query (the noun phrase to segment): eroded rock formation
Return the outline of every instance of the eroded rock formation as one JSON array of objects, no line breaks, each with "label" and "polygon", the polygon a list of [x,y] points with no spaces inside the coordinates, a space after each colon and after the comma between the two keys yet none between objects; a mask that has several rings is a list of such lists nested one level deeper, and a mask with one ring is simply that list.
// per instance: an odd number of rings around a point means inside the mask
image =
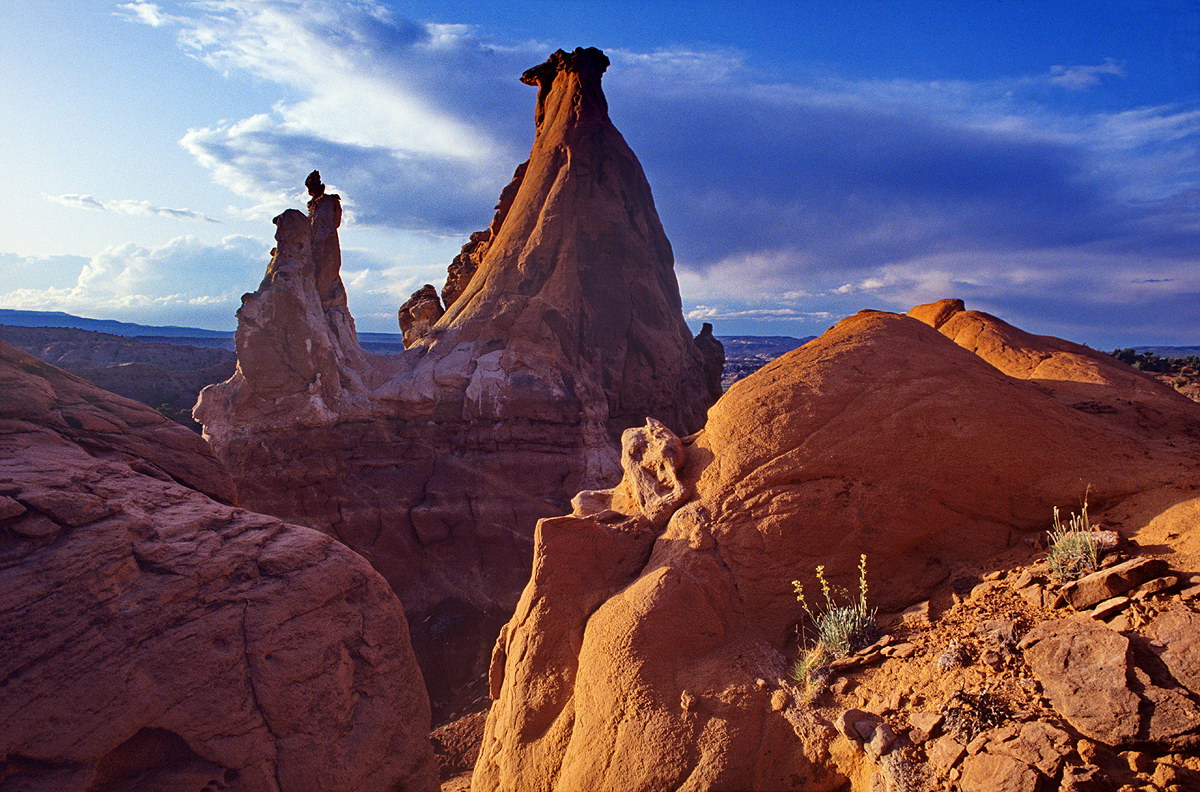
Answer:
[{"label": "eroded rock formation", "polygon": [[422,292],[409,305],[411,346],[403,354],[375,357],[360,350],[339,282],[329,285],[336,259],[337,196],[317,195],[308,217],[291,210],[276,218],[278,249],[260,289],[243,300],[237,337],[239,370],[228,382],[205,390],[194,412],[249,507],[324,530],[363,554],[394,585],[411,617],[415,646],[436,700],[445,700],[455,686],[482,673],[492,641],[528,578],[535,521],[564,511],[575,492],[612,485],[620,475],[617,440],[622,430],[654,418],[680,435],[698,430],[714,397],[704,373],[715,359],[711,343],[703,355],[683,321],[672,256],[640,164],[609,119],[600,80],[609,60],[596,49],[556,53],[521,79],[538,87],[535,142],[529,160],[504,190],[489,229],[474,235],[451,266],[444,293],[445,313],[433,321],[435,295]]},{"label": "eroded rock formation", "polygon": [[398,322],[402,332],[406,348],[410,347],[427,334],[445,312],[437,291],[433,285],[426,284],[398,309]]},{"label": "eroded rock formation", "polygon": [[428,742],[429,705],[409,643],[404,612],[392,592],[364,560],[323,534],[233,506],[233,484],[198,436],[141,405],[111,394],[0,343],[0,629],[0,789],[54,792],[139,789],[272,791],[436,789]]},{"label": "eroded rock formation", "polygon": [[[995,364],[1031,351],[1048,360],[1066,343],[1021,334],[1019,348],[999,337],[986,357],[954,343],[945,335],[958,311],[916,311],[945,319],[928,324],[896,314],[862,312],[733,386],[710,412],[705,430],[684,442],[653,426],[625,432],[624,481],[611,491],[579,493],[572,514],[539,522],[532,576],[492,655],[490,712],[472,786],[476,790],[635,789],[842,789],[851,772],[832,758],[838,731],[787,682],[800,612],[789,582],[822,564],[834,585],[854,589],[859,554],[869,555],[871,601],[885,611],[899,611],[966,575],[980,575],[1014,557],[1028,558],[1055,505],[1075,506],[1090,484],[1092,509],[1142,503],[1122,519],[1134,531],[1161,510],[1145,508],[1155,497],[1173,505],[1200,482],[1196,442],[1168,426],[1185,417],[1200,421],[1200,409],[1173,395],[1160,432],[1132,433],[1125,413],[1083,409],[1062,394],[1079,380],[1104,404],[1118,391],[1140,416],[1167,390],[1147,379],[1132,392],[1122,383],[1094,383],[1088,369],[1062,367],[1054,390]],[[898,739],[895,732],[871,722],[866,753],[880,759]],[[997,752],[961,771],[982,777],[1009,760]],[[1022,778],[1036,783],[1038,773],[1017,762]]]},{"label": "eroded rock formation", "polygon": [[724,389],[722,382],[726,357],[723,344],[713,334],[713,326],[707,322],[702,325],[701,332],[695,337],[694,341],[701,354],[704,364],[705,382],[714,401],[720,397]]}]

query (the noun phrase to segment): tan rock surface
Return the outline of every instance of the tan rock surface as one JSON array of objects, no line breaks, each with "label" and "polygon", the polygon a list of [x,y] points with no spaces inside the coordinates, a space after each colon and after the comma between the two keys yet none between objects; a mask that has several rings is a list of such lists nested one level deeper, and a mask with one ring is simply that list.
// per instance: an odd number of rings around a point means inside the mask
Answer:
[{"label": "tan rock surface", "polygon": [[0,612],[0,790],[241,790],[255,792],[434,789],[428,704],[408,639],[404,613],[384,581],[360,558],[325,535],[228,505],[233,493],[228,479],[199,437],[145,407],[103,391],[0,343]]},{"label": "tan rock surface", "polygon": [[1029,334],[985,312],[966,310],[962,300],[944,300],[913,308],[908,314],[925,322],[961,346],[972,351],[1010,376],[1035,382],[1057,398],[1077,410],[1102,416],[1138,435],[1200,437],[1200,415],[1193,402],[1171,388],[1165,387],[1153,377],[1096,350],[1058,338]]},{"label": "tan rock surface", "polygon": [[[1013,378],[915,318],[864,311],[734,385],[712,409],[705,430],[684,442],[680,482],[689,493],[658,537],[630,497],[631,471],[606,500],[595,493],[577,500],[576,517],[542,521],[531,581],[498,643],[493,668],[493,705],[473,781],[475,790],[622,788],[834,789],[842,783],[826,754],[837,734],[792,692],[780,711],[756,680],[783,680],[794,649],[789,639],[800,614],[789,582],[823,563],[834,584],[855,589],[858,554],[868,553],[872,603],[893,612],[940,592],[959,569],[978,569],[1030,551],[1025,541],[1045,531],[1053,505],[1074,505],[1091,483],[1093,504],[1118,504],[1124,499],[1198,479],[1193,445],[1131,436],[1126,425],[1069,406],[1023,378]],[[561,525],[593,540],[556,543],[544,538]],[[598,539],[633,542],[627,553],[588,551]],[[634,548],[653,541],[647,562],[638,568]],[[1022,784],[1036,783],[1037,772],[1029,769]],[[1031,761],[1051,761],[1031,749]],[[1139,699],[1132,696],[1135,731]]]},{"label": "tan rock surface", "polygon": [[596,49],[557,53],[522,79],[538,87],[535,140],[529,160],[504,190],[490,228],[473,236],[452,265],[443,294],[447,312],[420,333],[411,325],[412,347],[398,355],[370,355],[360,350],[335,272],[337,196],[317,195],[310,219],[291,209],[276,218],[278,250],[260,290],[244,298],[237,335],[239,370],[229,381],[205,390],[195,411],[219,458],[229,466],[246,506],[328,532],[367,557],[397,591],[411,619],[415,647],[437,702],[451,698],[486,668],[487,652],[528,578],[535,521],[563,512],[577,491],[611,486],[619,475],[618,444],[621,432],[652,417],[679,434],[697,430],[713,397],[705,381],[705,359],[683,321],[672,257],[641,166],[610,120],[600,81],[609,60]]}]

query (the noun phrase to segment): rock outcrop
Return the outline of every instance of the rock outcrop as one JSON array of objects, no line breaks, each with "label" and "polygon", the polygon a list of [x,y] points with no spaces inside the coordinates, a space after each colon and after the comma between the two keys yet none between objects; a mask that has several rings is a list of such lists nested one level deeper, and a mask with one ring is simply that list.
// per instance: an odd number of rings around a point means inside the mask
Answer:
[{"label": "rock outcrop", "polygon": [[[613,491],[579,493],[571,515],[540,521],[533,574],[494,651],[490,686],[494,699],[472,785],[473,790],[786,788],[839,789],[851,774],[837,757],[837,732],[787,679],[800,612],[789,582],[822,564],[833,585],[855,589],[859,554],[869,556],[871,602],[885,611],[897,611],[1003,563],[1005,558],[1030,557],[1055,505],[1075,507],[1089,485],[1094,511],[1155,492],[1177,499],[1200,482],[1195,442],[1166,430],[1135,436],[1123,414],[1081,410],[1025,377],[1013,377],[939,332],[911,317],[867,311],[842,321],[823,335],[734,385],[711,410],[705,430],[682,442],[653,427],[626,433],[625,478]],[[895,731],[870,724],[859,751],[882,761],[897,740]],[[1008,748],[968,767],[972,779],[985,777],[1032,750]],[[881,643],[864,662],[911,655],[915,647]],[[1018,775],[1031,785],[1038,776],[1017,759]],[[996,624],[996,635],[1011,634],[1011,625]],[[1151,381],[1146,402],[1159,403]]]},{"label": "rock outcrop", "polygon": [[143,406],[106,392],[0,342],[0,634],[0,679],[0,790],[222,790],[269,791],[436,789],[427,732],[430,711],[400,605],[385,583],[364,560],[323,534],[232,506],[233,484],[199,437]]},{"label": "rock outcrop", "polygon": [[715,395],[705,377],[716,356],[711,344],[702,353],[684,324],[671,251],[639,163],[609,118],[600,80],[609,60],[597,49],[556,53],[521,79],[538,87],[535,139],[530,157],[503,192],[490,227],[472,237],[451,266],[443,296],[446,312],[434,321],[436,295],[424,288],[408,305],[410,347],[398,355],[372,356],[359,349],[335,271],[337,196],[317,195],[308,217],[290,210],[276,218],[278,249],[260,289],[242,300],[237,337],[238,371],[229,381],[205,390],[194,412],[218,455],[231,471],[246,506],[328,532],[361,553],[390,581],[408,610],[416,649],[436,701],[445,701],[457,686],[482,674],[490,645],[528,578],[535,521],[564,511],[576,491],[611,486],[620,475],[617,439],[622,431],[654,417],[679,435],[698,430]]},{"label": "rock outcrop", "polygon": [[445,312],[437,291],[431,284],[426,284],[398,309],[398,322],[403,335],[405,347],[411,347],[418,340],[427,335],[433,326]]},{"label": "rock outcrop", "polygon": [[722,395],[724,388],[722,380],[724,372],[726,357],[723,344],[713,334],[713,326],[709,323],[703,323],[701,331],[696,337],[694,341],[702,356],[705,381],[710,394],[714,401]]}]

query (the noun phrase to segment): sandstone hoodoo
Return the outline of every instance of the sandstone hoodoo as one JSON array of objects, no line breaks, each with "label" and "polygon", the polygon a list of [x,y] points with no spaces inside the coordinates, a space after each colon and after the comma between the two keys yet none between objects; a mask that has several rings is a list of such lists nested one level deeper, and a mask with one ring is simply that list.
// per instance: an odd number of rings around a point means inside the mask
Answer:
[{"label": "sandstone hoodoo", "polygon": [[[1088,486],[1093,513],[1150,543],[1181,532],[1200,507],[1200,444],[1177,424],[1200,421],[1200,408],[1147,378],[1100,377],[1089,364],[1054,366],[1053,388],[1000,362],[1026,356],[1042,360],[1081,353],[1070,344],[1002,328],[982,355],[946,336],[947,323],[869,311],[845,319],[822,336],[732,386],[712,410],[702,432],[682,440],[655,423],[624,432],[624,478],[616,489],[580,492],[569,515],[542,520],[537,527],[533,574],[492,655],[490,712],[472,786],[475,790],[627,789],[873,789],[871,777],[893,789],[947,788],[947,772],[972,791],[1007,766],[1017,788],[1033,790],[1043,775],[1073,790],[1102,771],[1077,757],[1066,763],[1072,739],[1104,739],[1112,754],[1142,744],[1160,753],[1189,745],[1200,720],[1186,721],[1198,704],[1183,684],[1200,653],[1182,648],[1168,674],[1151,657],[1125,678],[1106,681],[1135,716],[1157,702],[1162,716],[1140,725],[1136,718],[1111,734],[1060,705],[1060,691],[1088,696],[1086,678],[1103,679],[1106,667],[1072,671],[1086,681],[1051,679],[1053,659],[1067,651],[1047,638],[1069,631],[1033,633],[1023,662],[1016,644],[1058,590],[1020,579],[1001,585],[1003,570],[1035,560],[1053,506],[1076,507]],[[974,638],[975,654],[887,635],[817,679],[813,690],[789,678],[797,652],[794,628],[804,619],[790,582],[821,565],[833,586],[855,589],[860,554],[870,557],[870,604],[892,614],[913,605],[924,614],[963,600],[984,577],[995,582],[977,598],[996,647]],[[1012,667],[1016,691],[1044,690],[1046,715],[1008,716],[988,698],[1004,676],[989,690],[941,691],[937,681],[965,662],[988,670]],[[923,712],[904,722],[901,695],[920,698],[932,712],[955,710],[956,736],[927,749],[914,747],[940,727]],[[854,698],[855,671],[884,661],[930,674],[925,682],[889,669],[869,697]],[[1164,564],[1130,561],[1159,579],[1133,582],[1161,592],[1179,584],[1180,576],[1162,576]],[[945,759],[945,769],[926,786],[901,784],[919,768]],[[961,305],[913,311],[922,317],[961,318]],[[1158,422],[1139,435],[1130,430],[1131,415]],[[1162,622],[1161,634],[1179,635],[1184,617]],[[1111,618],[1124,604],[1113,601],[1092,618]],[[977,756],[976,736],[996,742]],[[1195,546],[1176,563],[1197,564]],[[994,610],[1014,602],[1008,623]],[[1078,659],[1108,656],[1077,647]],[[1119,399],[1125,410],[1093,409]],[[943,666],[932,652],[949,650]],[[840,701],[844,718],[828,710]],[[836,690],[824,686],[843,673]]]},{"label": "sandstone hoodoo", "polygon": [[407,349],[401,355],[373,356],[360,349],[337,272],[339,203],[311,178],[309,217],[291,209],[276,218],[278,247],[260,289],[243,299],[237,336],[238,370],[229,381],[204,390],[195,412],[218,456],[231,471],[246,506],[331,533],[367,558],[395,588],[410,616],[415,647],[436,702],[447,701],[454,687],[482,672],[491,643],[528,577],[535,521],[562,512],[575,492],[612,485],[620,477],[618,438],[623,430],[653,418],[680,435],[696,431],[715,397],[710,376],[720,354],[712,342],[695,343],[683,320],[672,255],[641,166],[609,118],[600,80],[609,60],[597,49],[557,52],[521,78],[538,89],[532,154],[503,191],[490,227],[474,235],[451,265],[442,296],[425,286],[400,310]]},{"label": "sandstone hoodoo", "polygon": [[111,394],[0,342],[0,634],[0,788],[52,792],[148,789],[265,792],[435,790],[433,756],[427,740],[429,703],[409,643],[404,611],[384,580],[362,559],[324,534],[231,506],[234,486],[198,436],[142,405]]}]

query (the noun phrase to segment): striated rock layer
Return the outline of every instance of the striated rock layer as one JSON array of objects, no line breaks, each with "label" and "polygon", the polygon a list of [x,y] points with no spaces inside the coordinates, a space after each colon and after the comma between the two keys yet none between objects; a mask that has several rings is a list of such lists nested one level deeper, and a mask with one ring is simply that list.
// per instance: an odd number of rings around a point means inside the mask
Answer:
[{"label": "striated rock layer", "polygon": [[575,491],[612,484],[620,476],[616,441],[621,431],[652,416],[681,435],[697,430],[715,396],[708,384],[721,356],[710,339],[698,348],[683,321],[673,261],[641,166],[609,118],[600,80],[609,60],[597,49],[556,54],[521,78],[538,89],[535,142],[529,159],[504,190],[490,227],[473,237],[451,265],[442,307],[432,286],[422,289],[400,311],[408,350],[393,356],[371,356],[360,349],[336,274],[338,199],[319,188],[308,217],[291,210],[276,218],[278,248],[260,290],[244,298],[237,336],[238,370],[229,381],[205,390],[194,412],[218,456],[230,469],[245,505],[331,533],[369,559],[398,592],[412,621],[414,643],[436,701],[446,700],[455,686],[479,675],[499,625],[507,618],[528,575],[536,519],[562,512]]},{"label": "striated rock layer", "polygon": [[[985,358],[912,317],[867,311],[844,320],[820,337],[734,385],[713,408],[704,431],[683,441],[653,422],[623,434],[624,479],[614,490],[579,492],[570,515],[539,521],[532,576],[494,651],[490,677],[492,704],[472,785],[475,790],[676,789],[840,789],[847,783],[829,757],[834,731],[784,683],[794,652],[794,629],[802,615],[789,582],[823,564],[833,584],[855,590],[859,554],[868,554],[871,604],[892,612],[927,598],[962,570],[993,570],[1001,557],[1032,553],[1025,541],[1046,529],[1052,506],[1075,507],[1089,485],[1094,510],[1139,496],[1200,484],[1197,444],[1185,434],[1168,435],[1174,422],[1200,422],[1200,409],[1150,381],[1104,381],[1063,364],[1053,391],[1003,363],[1033,352],[1046,359],[1063,352],[1065,342],[1012,332],[996,334]],[[1165,425],[1156,433],[1131,433],[1128,411],[1108,412],[1077,403],[1072,376],[1089,384],[1090,401],[1129,400],[1140,417],[1159,409]]]},{"label": "striated rock layer", "polygon": [[100,389],[0,343],[0,633],[0,790],[236,790],[270,792],[430,790],[436,788],[427,734],[430,708],[409,642],[403,609],[385,583],[363,560],[324,534],[230,506],[233,484],[198,436],[141,405]]}]

